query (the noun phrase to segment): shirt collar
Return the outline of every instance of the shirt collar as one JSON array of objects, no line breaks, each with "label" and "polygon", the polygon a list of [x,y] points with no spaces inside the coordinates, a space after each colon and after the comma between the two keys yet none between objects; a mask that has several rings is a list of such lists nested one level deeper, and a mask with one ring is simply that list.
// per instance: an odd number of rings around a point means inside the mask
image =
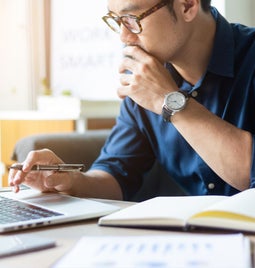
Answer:
[{"label": "shirt collar", "polygon": [[211,59],[208,66],[208,71],[209,71],[218,75],[229,77],[233,77],[234,73],[234,39],[232,30],[231,26],[222,15],[218,12],[216,8],[212,7],[211,12],[216,21],[216,30],[213,49]]},{"label": "shirt collar", "polygon": [[[217,9],[211,6],[211,12],[213,16],[216,21],[216,30],[213,49],[211,59],[208,66],[207,71],[219,75],[227,77],[234,77],[234,38],[231,26],[230,25],[223,16],[219,13]],[[180,75],[170,63],[165,63],[165,67],[171,72],[178,87],[180,87],[183,83],[183,79]],[[199,87],[204,77],[204,75],[195,86],[195,88]],[[192,88],[191,84],[189,88]]]}]

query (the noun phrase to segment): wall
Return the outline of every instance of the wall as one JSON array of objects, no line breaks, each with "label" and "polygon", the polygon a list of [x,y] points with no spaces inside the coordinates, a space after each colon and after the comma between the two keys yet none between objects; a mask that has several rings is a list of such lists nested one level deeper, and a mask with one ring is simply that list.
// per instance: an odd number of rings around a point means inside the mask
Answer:
[{"label": "wall", "polygon": [[227,18],[230,22],[238,22],[251,26],[255,26],[255,1],[253,0],[225,0],[225,8],[226,14],[225,14]]}]

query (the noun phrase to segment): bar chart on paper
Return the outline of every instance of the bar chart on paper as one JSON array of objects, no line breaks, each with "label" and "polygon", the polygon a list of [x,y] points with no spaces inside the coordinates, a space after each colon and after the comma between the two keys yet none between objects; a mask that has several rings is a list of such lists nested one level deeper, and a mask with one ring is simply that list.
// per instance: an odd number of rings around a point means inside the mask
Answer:
[{"label": "bar chart on paper", "polygon": [[83,237],[69,253],[59,260],[54,267],[56,268],[69,267],[106,267],[110,268],[125,267],[131,268],[172,267],[198,268],[202,267],[204,268],[209,267],[213,268],[218,267],[239,267],[251,267],[250,262],[250,257],[249,242],[240,234],[232,235],[192,235],[138,236],[131,236],[91,237]]}]

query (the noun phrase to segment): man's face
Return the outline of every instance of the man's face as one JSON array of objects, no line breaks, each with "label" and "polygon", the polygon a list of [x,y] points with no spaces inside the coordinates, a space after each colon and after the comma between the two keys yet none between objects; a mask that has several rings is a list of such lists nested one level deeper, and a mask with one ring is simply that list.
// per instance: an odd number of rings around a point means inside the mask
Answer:
[{"label": "man's face", "polygon": [[[176,19],[170,11],[169,11],[167,6],[164,6],[159,9],[140,21],[142,28],[142,32],[138,34],[135,34],[129,31],[125,26],[121,25],[120,38],[123,43],[127,45],[135,45],[139,46],[162,62],[171,61],[182,46],[184,41],[183,26],[178,17],[178,11]],[[129,14],[138,16],[160,2],[159,0],[154,0],[150,1],[146,0],[108,0],[108,8],[110,12],[112,12],[118,16]],[[174,9],[178,8],[179,0],[175,0]]]}]

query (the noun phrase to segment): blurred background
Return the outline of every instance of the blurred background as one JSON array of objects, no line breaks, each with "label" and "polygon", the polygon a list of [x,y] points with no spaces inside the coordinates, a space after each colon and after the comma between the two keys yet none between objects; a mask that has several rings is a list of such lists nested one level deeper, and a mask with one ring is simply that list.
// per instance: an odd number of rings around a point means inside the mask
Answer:
[{"label": "blurred background", "polygon": [[[116,95],[116,88],[118,84],[118,66],[121,55],[121,46],[118,35],[108,30],[101,18],[107,11],[107,0],[95,0],[91,1],[79,0],[0,0],[0,139],[0,187],[1,185],[1,177],[5,177],[5,185],[7,176],[6,167],[11,163],[10,156],[13,148],[17,140],[25,136],[37,133],[64,132],[83,132],[89,129],[111,128],[118,113],[120,102]],[[255,26],[255,0],[213,0],[212,4],[231,22],[238,22],[251,26]]]},{"label": "blurred background", "polygon": [[[106,0],[95,0],[91,1],[77,0],[0,0],[0,34],[1,38],[0,47],[0,110],[18,110],[37,109],[37,97],[43,95],[49,95],[53,96],[68,95],[82,99],[103,100],[116,99],[115,91],[118,79],[116,79],[118,62],[120,57],[121,46],[117,35],[109,31],[102,22],[101,18],[106,12]],[[229,21],[237,22],[255,26],[255,0],[213,0],[212,2]]]}]

